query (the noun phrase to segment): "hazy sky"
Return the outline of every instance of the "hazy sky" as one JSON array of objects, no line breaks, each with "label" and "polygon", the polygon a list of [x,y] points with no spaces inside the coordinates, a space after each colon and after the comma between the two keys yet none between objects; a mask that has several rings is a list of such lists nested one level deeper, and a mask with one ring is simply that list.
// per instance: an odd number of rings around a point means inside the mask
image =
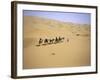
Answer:
[{"label": "hazy sky", "polygon": [[32,10],[34,11],[28,10],[24,10],[23,12],[24,16],[36,16],[43,17],[47,18],[61,21],[66,22],[70,22],[82,24],[90,24],[91,22],[91,14],[89,13],[79,13],[65,12],[61,12],[47,11],[36,11]]}]

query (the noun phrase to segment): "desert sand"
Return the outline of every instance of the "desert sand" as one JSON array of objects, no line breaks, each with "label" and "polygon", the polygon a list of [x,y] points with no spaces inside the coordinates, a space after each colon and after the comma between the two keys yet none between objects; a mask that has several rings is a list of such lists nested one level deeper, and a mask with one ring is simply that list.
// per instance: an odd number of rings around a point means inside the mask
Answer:
[{"label": "desert sand", "polygon": [[[68,22],[63,22],[55,20],[43,18],[42,17],[30,16],[24,16],[24,27],[23,25],[24,31],[23,30],[24,35],[23,42],[24,40],[23,46],[24,50],[23,57],[23,68],[25,69],[42,68],[46,68],[63,67],[73,67],[86,66],[90,66],[91,64],[91,60],[90,55],[91,57],[90,43],[90,25],[84,24],[79,24]],[[52,39],[59,36],[64,38],[63,42],[61,43],[46,45],[37,46],[40,38],[45,39],[45,38]]]}]

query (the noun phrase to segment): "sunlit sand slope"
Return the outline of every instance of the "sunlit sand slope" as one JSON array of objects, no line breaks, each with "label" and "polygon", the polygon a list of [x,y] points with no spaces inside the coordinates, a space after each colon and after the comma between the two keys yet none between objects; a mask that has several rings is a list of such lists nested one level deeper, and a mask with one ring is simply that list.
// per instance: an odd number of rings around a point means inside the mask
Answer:
[{"label": "sunlit sand slope", "polygon": [[[90,53],[90,25],[84,24],[78,24],[67,22],[63,22],[55,20],[48,19],[39,17],[29,16],[24,16],[24,35],[23,42],[24,40],[23,48],[24,46],[23,66],[24,69],[39,68],[63,67],[72,67],[87,66],[91,65],[90,58],[91,54]],[[59,43],[50,43],[52,44],[47,43],[46,45],[41,45],[44,43],[39,44],[40,37],[42,40],[49,39],[50,40],[55,39],[60,37],[64,37],[63,41]],[[37,46],[38,44],[39,46]]]}]

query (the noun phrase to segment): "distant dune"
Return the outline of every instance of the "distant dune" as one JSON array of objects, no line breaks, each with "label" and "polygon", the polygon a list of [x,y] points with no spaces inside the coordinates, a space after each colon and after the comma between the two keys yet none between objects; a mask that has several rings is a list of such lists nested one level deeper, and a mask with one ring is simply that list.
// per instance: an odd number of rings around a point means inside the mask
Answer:
[{"label": "distant dune", "polygon": [[[42,17],[28,16],[24,16],[24,50],[23,68],[26,69],[37,68],[60,67],[72,67],[87,66],[91,65],[90,59],[91,54],[90,53],[90,25],[86,24],[79,24],[68,22],[63,22],[55,20],[43,18]],[[40,37],[45,43],[45,39],[52,40],[57,40],[55,39],[60,37],[64,37],[63,41],[62,43],[52,44],[49,45],[49,40],[47,43],[48,45],[40,46],[35,46],[39,44]]]}]

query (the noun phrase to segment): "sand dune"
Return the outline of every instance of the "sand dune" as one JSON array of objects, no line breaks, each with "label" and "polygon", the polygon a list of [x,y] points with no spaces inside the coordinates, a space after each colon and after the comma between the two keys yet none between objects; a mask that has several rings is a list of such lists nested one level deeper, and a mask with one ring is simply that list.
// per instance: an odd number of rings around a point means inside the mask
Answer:
[{"label": "sand dune", "polygon": [[[77,24],[69,22],[63,22],[55,20],[38,17],[32,16],[24,16],[24,47],[23,68],[26,69],[37,68],[60,67],[72,67],[83,66],[87,66],[91,65],[90,58],[91,54],[90,53],[90,25],[84,24]],[[62,43],[52,44],[44,46],[41,46],[43,45],[37,47],[36,45],[39,44],[39,39],[42,38],[43,40],[48,39],[55,39],[55,37],[64,37],[64,41]]]}]

